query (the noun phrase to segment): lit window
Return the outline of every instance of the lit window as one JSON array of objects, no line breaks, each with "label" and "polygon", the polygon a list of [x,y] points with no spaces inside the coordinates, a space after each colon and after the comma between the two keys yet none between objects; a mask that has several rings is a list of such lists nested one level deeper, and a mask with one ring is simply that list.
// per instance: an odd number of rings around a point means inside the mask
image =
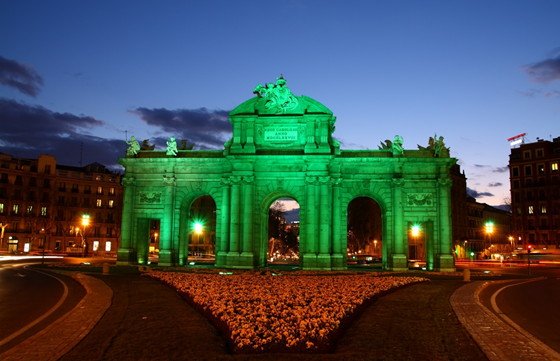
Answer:
[{"label": "lit window", "polygon": [[532,206],[528,206],[528,212],[529,214],[533,214],[534,212],[534,207]]},{"label": "lit window", "polygon": [[544,205],[542,205],[541,208],[541,212],[542,214],[546,214],[547,212],[546,206]]},{"label": "lit window", "polygon": [[558,164],[559,163],[555,162],[551,164],[551,170],[554,171],[558,171]]},{"label": "lit window", "polygon": [[45,206],[41,207],[41,216],[47,216],[47,208],[48,207]]},{"label": "lit window", "polygon": [[109,192],[110,195],[114,195],[115,193],[115,189],[114,187],[110,187]]},{"label": "lit window", "polygon": [[538,173],[540,174],[544,174],[545,170],[545,168],[544,164],[538,164],[537,169],[538,169]]},{"label": "lit window", "polygon": [[107,241],[105,245],[105,250],[106,252],[110,252],[111,250],[111,242],[109,241]]},{"label": "lit window", "polygon": [[113,208],[114,204],[114,200],[109,200],[108,203],[109,208]]},{"label": "lit window", "polygon": [[31,205],[27,206],[26,211],[27,214],[31,214],[33,211],[33,207],[34,206]]},{"label": "lit window", "polygon": [[97,192],[98,194],[102,194],[103,192],[103,188],[100,186],[97,187]]},{"label": "lit window", "polygon": [[12,209],[12,213],[14,214],[18,214],[19,212],[19,205],[17,204],[13,204]]},{"label": "lit window", "polygon": [[0,203],[0,213],[4,213],[4,203]]},{"label": "lit window", "polygon": [[102,207],[102,201],[101,199],[97,199],[96,202],[96,206],[98,207]]}]

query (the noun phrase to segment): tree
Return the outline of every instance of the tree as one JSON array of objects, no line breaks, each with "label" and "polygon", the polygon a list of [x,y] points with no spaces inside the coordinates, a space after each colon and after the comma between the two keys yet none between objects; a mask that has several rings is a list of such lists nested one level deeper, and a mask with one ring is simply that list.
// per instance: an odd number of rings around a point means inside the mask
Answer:
[{"label": "tree", "polygon": [[381,212],[379,207],[376,202],[369,198],[365,197],[360,197],[353,200],[348,207],[348,248],[350,253],[355,253],[365,250],[367,245],[370,244],[373,239],[381,239]]}]

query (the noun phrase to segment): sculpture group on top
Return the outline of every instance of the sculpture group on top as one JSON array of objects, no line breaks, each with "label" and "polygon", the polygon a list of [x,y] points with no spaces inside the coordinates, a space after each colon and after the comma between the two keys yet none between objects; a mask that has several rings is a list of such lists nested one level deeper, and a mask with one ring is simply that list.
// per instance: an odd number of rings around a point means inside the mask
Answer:
[{"label": "sculpture group on top", "polygon": [[265,108],[278,114],[287,112],[290,110],[295,109],[298,105],[298,99],[293,95],[291,91],[286,85],[286,81],[282,75],[273,83],[268,83],[265,85],[257,85],[253,92],[255,94],[259,97],[266,99]]}]

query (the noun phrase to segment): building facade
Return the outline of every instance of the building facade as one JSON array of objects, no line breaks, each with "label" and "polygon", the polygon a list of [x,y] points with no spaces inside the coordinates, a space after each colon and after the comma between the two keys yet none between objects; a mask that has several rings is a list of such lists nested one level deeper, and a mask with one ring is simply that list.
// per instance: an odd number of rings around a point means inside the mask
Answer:
[{"label": "building facade", "polygon": [[125,168],[124,184],[124,204],[118,260],[120,264],[149,263],[151,224],[158,223],[159,265],[190,265],[192,253],[191,246],[199,239],[205,239],[197,211],[193,207],[202,197],[214,210],[204,215],[213,218],[214,229],[208,229],[215,237],[213,246],[215,267],[258,268],[267,266],[269,207],[278,199],[289,198],[298,202],[300,209],[298,256],[303,269],[344,269],[347,265],[348,208],[356,198],[368,198],[379,208],[380,238],[375,240],[382,255],[382,264],[385,269],[399,270],[408,269],[410,259],[424,261],[429,270],[453,271],[450,189],[452,184],[448,170],[457,161],[450,157],[441,137],[431,137],[428,146],[413,150],[405,150],[400,136],[384,143],[376,150],[341,150],[339,144],[333,137],[335,118],[329,109],[309,97],[293,95],[281,77],[276,83],[257,87],[255,91],[256,96],[238,106],[228,115],[232,126],[232,137],[220,151],[198,151],[177,149],[174,138],[170,138],[166,150],[141,149],[135,139],[131,139],[126,157],[120,161]]},{"label": "building facade", "polygon": [[2,228],[0,252],[19,253],[47,252],[83,255],[88,254],[115,254],[118,246],[122,208],[122,188],[119,174],[107,170],[103,165],[95,163],[82,167],[58,165],[54,156],[42,155],[37,159],[26,159],[16,158],[6,154],[0,154],[0,224]]},{"label": "building facade", "polygon": [[531,143],[526,143],[511,149],[509,162],[513,229],[512,234],[517,245],[525,247],[529,245],[560,246],[560,137],[556,137],[551,141],[541,140]]}]

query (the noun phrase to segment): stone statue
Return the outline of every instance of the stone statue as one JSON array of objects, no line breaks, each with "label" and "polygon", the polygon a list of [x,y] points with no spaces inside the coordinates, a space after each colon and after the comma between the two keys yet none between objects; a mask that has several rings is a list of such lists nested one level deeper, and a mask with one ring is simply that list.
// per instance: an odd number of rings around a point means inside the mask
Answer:
[{"label": "stone statue", "polygon": [[176,156],[178,152],[176,139],[174,137],[170,137],[167,141],[166,145],[167,143],[166,155]]},{"label": "stone statue", "polygon": [[148,139],[144,139],[146,140],[143,140],[141,146],[141,150],[154,150],[155,145],[150,145]]},{"label": "stone statue", "polygon": [[395,135],[391,147],[393,155],[403,155],[404,152],[403,145],[404,140],[403,140],[402,136],[398,135]]},{"label": "stone statue", "polygon": [[379,150],[388,150],[392,149],[392,141],[388,139],[387,138],[384,142],[382,141],[378,147]]},{"label": "stone statue", "polygon": [[127,142],[128,148],[127,146],[126,156],[132,157],[136,155],[137,155],[140,150],[140,146],[138,142],[134,136],[131,136],[129,140]]},{"label": "stone statue", "polygon": [[298,105],[298,99],[292,94],[290,89],[286,85],[286,81],[281,74],[274,85],[272,82],[265,85],[257,85],[254,90],[253,93],[262,98],[266,99],[265,106],[267,110],[270,110],[276,113],[284,113],[297,107]]},{"label": "stone statue", "polygon": [[442,136],[441,135],[438,139],[436,134],[434,137],[434,157],[438,157],[443,154],[441,153],[445,150],[447,150],[446,146],[445,148],[444,137]]}]

